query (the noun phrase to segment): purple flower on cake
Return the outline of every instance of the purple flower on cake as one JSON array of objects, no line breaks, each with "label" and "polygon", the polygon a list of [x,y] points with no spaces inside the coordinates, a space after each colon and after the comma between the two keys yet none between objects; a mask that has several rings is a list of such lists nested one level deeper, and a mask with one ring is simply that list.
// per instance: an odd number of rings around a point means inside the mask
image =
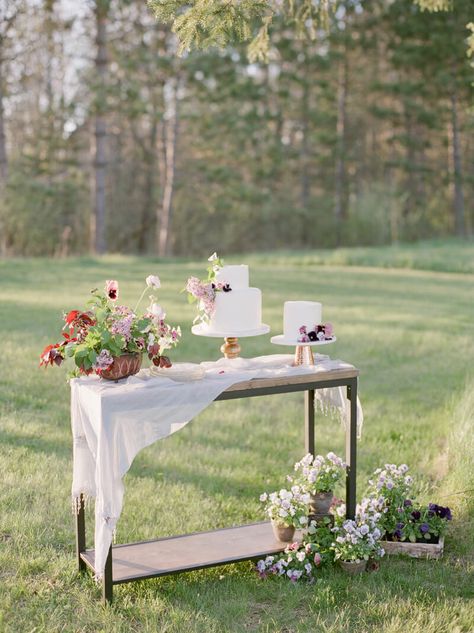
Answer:
[{"label": "purple flower on cake", "polygon": [[194,320],[194,323],[199,322],[208,322],[215,312],[215,306],[216,294],[219,292],[228,292],[232,289],[228,283],[221,281],[217,281],[216,275],[223,265],[223,261],[218,257],[217,253],[213,253],[208,259],[211,265],[208,269],[208,277],[205,281],[195,277],[190,277],[187,281],[185,289],[188,293],[188,300],[192,303],[197,302],[198,314]]},{"label": "purple flower on cake", "polygon": [[334,333],[334,331],[332,323],[326,323],[324,326],[324,331],[326,338],[332,338]]}]

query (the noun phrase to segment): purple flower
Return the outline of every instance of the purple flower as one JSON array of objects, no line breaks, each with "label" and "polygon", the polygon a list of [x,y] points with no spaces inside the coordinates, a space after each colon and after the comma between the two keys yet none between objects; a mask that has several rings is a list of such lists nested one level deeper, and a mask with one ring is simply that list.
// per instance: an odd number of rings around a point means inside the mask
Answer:
[{"label": "purple flower", "polygon": [[393,537],[396,539],[400,539],[402,538],[402,534],[401,530],[397,529],[393,532]]},{"label": "purple flower", "polygon": [[404,507],[411,507],[412,505],[412,501],[409,499],[405,499],[404,502]]},{"label": "purple flower", "polygon": [[411,515],[414,520],[417,521],[421,518],[421,514],[420,511],[416,510],[415,510],[413,511],[412,511]]},{"label": "purple flower", "polygon": [[420,525],[420,530],[422,534],[429,532],[429,525],[426,523],[424,523]]},{"label": "purple flower", "polygon": [[404,523],[400,523],[402,522],[398,523],[397,524],[396,526],[397,530],[402,530],[404,526]]}]

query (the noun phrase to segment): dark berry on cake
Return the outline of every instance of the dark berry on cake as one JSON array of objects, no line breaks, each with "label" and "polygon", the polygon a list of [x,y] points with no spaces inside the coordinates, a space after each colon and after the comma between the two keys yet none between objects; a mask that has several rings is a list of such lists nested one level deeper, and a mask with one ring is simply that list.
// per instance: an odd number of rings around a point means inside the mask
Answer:
[{"label": "dark berry on cake", "polygon": [[232,290],[229,284],[227,283],[225,284],[224,284],[222,288],[223,292],[228,292]]},{"label": "dark berry on cake", "polygon": [[308,331],[308,336],[309,340],[313,342],[317,340],[317,333],[314,331],[310,331],[309,333]]}]

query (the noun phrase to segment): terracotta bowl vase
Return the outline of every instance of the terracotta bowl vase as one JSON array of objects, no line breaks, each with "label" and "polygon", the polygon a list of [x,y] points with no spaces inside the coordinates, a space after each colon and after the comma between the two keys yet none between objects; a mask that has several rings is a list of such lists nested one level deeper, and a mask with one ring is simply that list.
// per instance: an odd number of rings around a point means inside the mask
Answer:
[{"label": "terracotta bowl vase", "polygon": [[101,377],[107,380],[118,380],[136,374],[140,369],[142,361],[142,354],[138,353],[126,353],[117,357],[113,357],[113,362],[107,370],[102,372]]}]

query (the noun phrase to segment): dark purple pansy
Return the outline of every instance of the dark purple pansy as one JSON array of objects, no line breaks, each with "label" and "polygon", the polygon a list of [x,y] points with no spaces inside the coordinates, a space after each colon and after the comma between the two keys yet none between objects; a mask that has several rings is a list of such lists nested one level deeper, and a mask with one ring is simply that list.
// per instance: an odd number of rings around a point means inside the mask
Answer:
[{"label": "dark purple pansy", "polygon": [[393,532],[393,538],[397,539],[401,539],[402,538],[402,534],[401,530],[397,529]]},{"label": "dark purple pansy", "polygon": [[316,341],[317,339],[317,335],[315,331],[311,331],[307,334],[310,341]]},{"label": "dark purple pansy", "polygon": [[448,521],[452,520],[452,513],[449,507],[447,507],[446,510],[446,518]]},{"label": "dark purple pansy", "polygon": [[420,525],[420,529],[421,533],[425,534],[425,533],[429,532],[429,525],[426,523],[424,523]]},{"label": "dark purple pansy", "polygon": [[421,514],[420,511],[416,510],[415,510],[413,511],[412,511],[411,515],[414,520],[417,521],[421,518]]},{"label": "dark purple pansy", "polygon": [[409,499],[405,499],[404,502],[404,507],[408,507],[412,506],[412,501]]},{"label": "dark purple pansy", "polygon": [[404,523],[401,523],[401,522],[396,525],[397,530],[402,530],[404,526]]}]

